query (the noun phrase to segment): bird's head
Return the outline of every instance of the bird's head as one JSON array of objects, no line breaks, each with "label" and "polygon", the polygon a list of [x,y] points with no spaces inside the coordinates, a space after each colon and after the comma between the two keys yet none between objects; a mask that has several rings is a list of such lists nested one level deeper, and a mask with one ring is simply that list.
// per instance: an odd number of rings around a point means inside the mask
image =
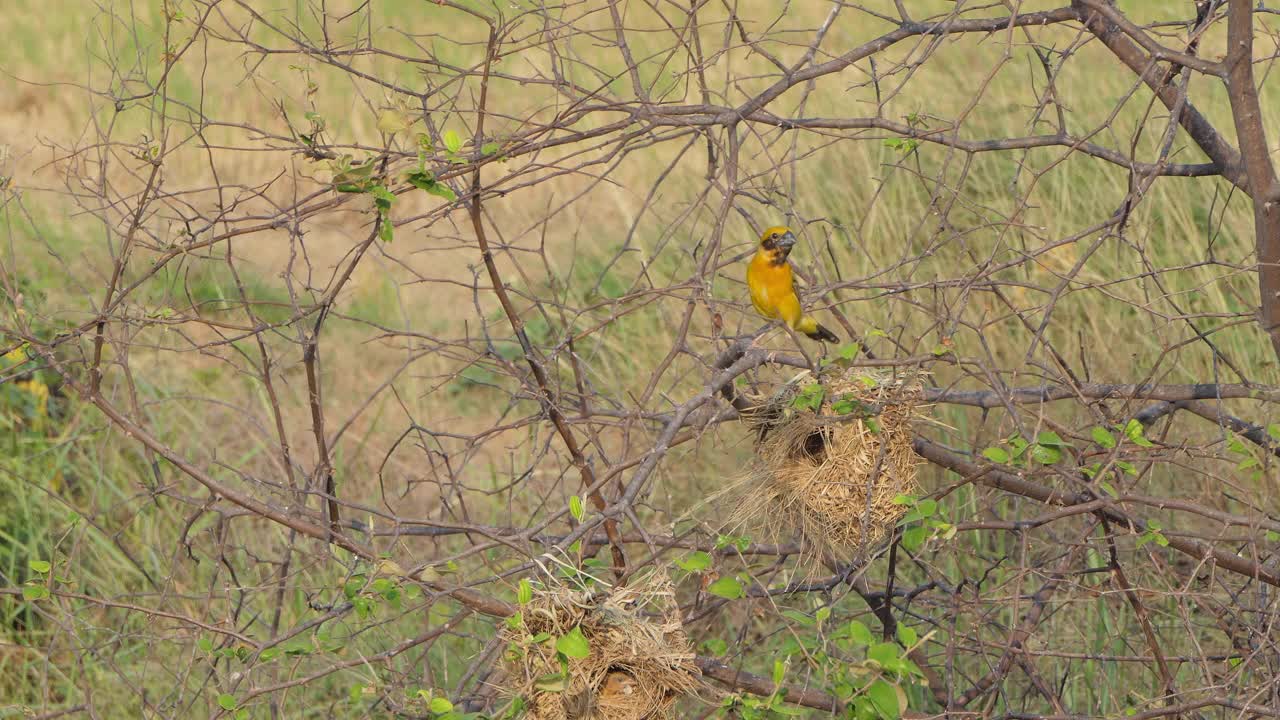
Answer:
[{"label": "bird's head", "polygon": [[761,234],[760,243],[761,249],[769,253],[779,261],[784,261],[792,248],[796,244],[797,239],[791,230],[784,226],[775,226],[767,229]]}]

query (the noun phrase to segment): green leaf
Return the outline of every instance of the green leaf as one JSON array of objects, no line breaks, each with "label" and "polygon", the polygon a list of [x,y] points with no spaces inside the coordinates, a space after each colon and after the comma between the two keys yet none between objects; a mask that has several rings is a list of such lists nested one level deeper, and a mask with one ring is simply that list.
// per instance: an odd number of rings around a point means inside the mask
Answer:
[{"label": "green leaf", "polygon": [[741,552],[745,552],[749,547],[751,542],[750,537],[746,536],[730,535],[718,535],[715,545],[717,550],[722,550],[731,546],[735,547]]},{"label": "green leaf", "polygon": [[1115,466],[1131,476],[1137,476],[1138,472],[1135,466],[1131,462],[1116,460]]},{"label": "green leaf", "polygon": [[998,464],[1005,464],[1009,462],[1010,456],[1008,452],[1002,448],[994,447],[989,447],[982,452],[983,457]]},{"label": "green leaf", "polygon": [[712,558],[710,554],[700,551],[694,551],[675,561],[676,565],[682,569],[689,572],[699,572],[705,570],[711,566],[712,562]]},{"label": "green leaf", "polygon": [[1042,446],[1059,448],[1066,445],[1062,438],[1055,432],[1051,431],[1043,431],[1037,435],[1037,443]]},{"label": "green leaf", "polygon": [[379,237],[384,243],[389,244],[394,240],[394,224],[388,219],[384,218],[379,229]]},{"label": "green leaf", "polygon": [[218,705],[225,710],[230,711],[234,710],[237,706],[236,698],[232,695],[227,693],[222,693],[217,698]]},{"label": "green leaf", "polygon": [[451,712],[454,706],[448,699],[441,697],[436,697],[431,699],[428,705],[428,710],[433,713],[440,714]]},{"label": "green leaf", "polygon": [[838,415],[849,415],[853,414],[863,406],[857,400],[841,399],[832,403],[831,408],[833,412]]},{"label": "green leaf", "polygon": [[903,531],[902,537],[900,543],[902,547],[910,552],[916,552],[924,543],[928,537],[928,529],[921,525],[917,525]]},{"label": "green leaf", "polygon": [[731,600],[742,598],[745,594],[743,587],[733,576],[724,576],[715,581],[707,587],[707,592],[720,597]]},{"label": "green leaf", "polygon": [[1100,481],[1098,484],[1101,489],[1112,497],[1119,497],[1119,494],[1115,487],[1110,483],[1105,481]]},{"label": "green leaf", "polygon": [[259,662],[269,662],[280,655],[282,651],[279,647],[274,647],[263,650],[259,655]]},{"label": "green leaf", "polygon": [[1272,530],[1268,530],[1265,534],[1266,539],[1271,542],[1280,542],[1280,532]]},{"label": "green leaf", "polygon": [[1100,446],[1105,449],[1110,449],[1115,447],[1116,441],[1111,432],[1104,428],[1095,426],[1091,431],[1091,435],[1094,441]]},{"label": "green leaf", "polygon": [[810,410],[815,412],[820,409],[825,393],[825,389],[819,384],[815,382],[802,389],[792,401],[792,407],[798,410]]},{"label": "green leaf", "polygon": [[881,667],[888,667],[894,665],[897,661],[899,657],[899,648],[895,643],[889,642],[882,642],[874,645],[869,648],[867,654],[868,658],[879,663]]},{"label": "green leaf", "polygon": [[915,496],[903,494],[899,494],[892,500],[893,504],[911,506],[916,504],[918,500]]},{"label": "green leaf", "polygon": [[443,139],[447,150],[452,153],[457,153],[462,149],[463,142],[458,133],[452,130],[449,130],[444,133]]},{"label": "green leaf", "polygon": [[915,645],[918,639],[918,633],[912,628],[904,624],[899,623],[897,626],[897,636],[900,642],[905,646],[909,648]]},{"label": "green leaf", "polygon": [[898,720],[901,716],[901,709],[897,690],[884,679],[878,679],[867,688],[867,695],[871,701],[879,717],[883,720]]},{"label": "green leaf", "polygon": [[804,626],[812,626],[816,623],[815,619],[799,611],[792,609],[785,609],[780,613],[785,617]]},{"label": "green leaf", "polygon": [[569,681],[567,674],[563,672],[544,675],[535,680],[534,686],[538,690],[545,692],[559,693],[567,689]]},{"label": "green leaf", "polygon": [[855,359],[861,350],[861,347],[859,343],[854,342],[843,345],[837,351],[837,356],[842,359],[851,361]]},{"label": "green leaf", "polygon": [[30,560],[28,564],[30,569],[36,573],[45,574],[51,571],[51,563],[43,560]]},{"label": "green leaf", "polygon": [[348,600],[354,599],[363,588],[366,577],[361,574],[350,577],[344,584],[343,591]]},{"label": "green leaf", "polygon": [[25,585],[22,589],[23,599],[29,602],[34,602],[49,597],[49,591],[44,585]]},{"label": "green leaf", "polygon": [[285,646],[285,654],[291,656],[300,656],[309,655],[312,651],[313,648],[303,640],[299,640]]},{"label": "green leaf", "polygon": [[[366,192],[370,189],[366,181],[371,179],[376,164],[371,161],[358,166],[348,168],[335,174],[332,181],[342,192]],[[343,190],[343,185],[352,187],[352,189]]]},{"label": "green leaf", "polygon": [[365,619],[371,616],[375,609],[374,603],[369,597],[358,597],[353,599],[353,605],[357,615],[361,619]]},{"label": "green leaf", "polygon": [[922,518],[927,518],[933,516],[939,507],[936,500],[930,498],[926,498],[918,502],[916,508]]},{"label": "green leaf", "polygon": [[234,720],[249,720],[250,713],[248,708],[241,708],[235,712],[233,716]]},{"label": "green leaf", "polygon": [[558,639],[555,644],[556,650],[571,659],[581,659],[589,656],[590,652],[589,642],[582,632],[580,626],[576,626]]},{"label": "green leaf", "polygon": [[417,171],[406,174],[405,180],[415,187],[429,192],[438,182],[432,173],[424,171]]},{"label": "green leaf", "polygon": [[582,499],[577,495],[572,495],[569,500],[569,508],[572,516],[579,522],[583,520],[585,513]]},{"label": "green leaf", "polygon": [[530,581],[526,578],[521,578],[518,585],[517,594],[518,603],[522,605],[528,604],[532,599],[532,587]]},{"label": "green leaf", "polygon": [[391,208],[395,200],[395,195],[382,185],[375,185],[370,189],[370,193],[374,199],[376,207],[381,211],[385,212]]},{"label": "green leaf", "polygon": [[728,645],[726,641],[718,638],[712,638],[703,642],[703,646],[711,655],[719,657],[724,655],[728,649]]},{"label": "green leaf", "polygon": [[202,637],[197,640],[197,648],[207,654],[212,653],[214,646],[213,642],[208,637]]},{"label": "green leaf", "polygon": [[1061,461],[1062,457],[1062,452],[1058,448],[1050,446],[1045,446],[1038,444],[1033,447],[1031,454],[1032,459],[1038,463],[1044,465],[1054,465]]},{"label": "green leaf", "polygon": [[1152,447],[1153,443],[1144,437],[1144,426],[1136,419],[1130,419],[1123,429],[1125,435],[1129,440],[1142,447]]},{"label": "green leaf", "polygon": [[781,685],[785,679],[786,669],[785,663],[780,659],[775,659],[773,667],[772,678],[774,685]]},{"label": "green leaf", "polygon": [[832,612],[830,606],[825,606],[818,609],[815,614],[815,619],[820,625],[826,621],[830,616]]},{"label": "green leaf", "polygon": [[419,171],[407,175],[406,180],[414,186],[431,194],[442,198],[452,203],[457,200],[457,196],[449,186],[436,180],[432,173]]},{"label": "green leaf", "polygon": [[497,142],[489,142],[482,145],[481,152],[484,156],[491,156],[495,154],[499,151],[500,147]]},{"label": "green leaf", "polygon": [[848,637],[857,645],[864,646],[872,644],[874,640],[872,633],[865,624],[857,620],[851,620],[848,625],[847,632]]}]

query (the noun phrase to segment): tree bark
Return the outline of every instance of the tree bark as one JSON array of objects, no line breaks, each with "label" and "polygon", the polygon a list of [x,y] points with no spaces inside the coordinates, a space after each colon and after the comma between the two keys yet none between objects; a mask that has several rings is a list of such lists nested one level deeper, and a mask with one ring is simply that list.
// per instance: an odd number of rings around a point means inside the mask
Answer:
[{"label": "tree bark", "polygon": [[1270,338],[1274,352],[1280,357],[1280,206],[1277,202],[1276,173],[1269,154],[1258,94],[1252,71],[1253,55],[1253,9],[1248,0],[1230,0],[1228,11],[1228,52],[1226,60],[1228,68],[1228,93],[1250,195],[1253,201],[1260,296],[1259,320]]}]

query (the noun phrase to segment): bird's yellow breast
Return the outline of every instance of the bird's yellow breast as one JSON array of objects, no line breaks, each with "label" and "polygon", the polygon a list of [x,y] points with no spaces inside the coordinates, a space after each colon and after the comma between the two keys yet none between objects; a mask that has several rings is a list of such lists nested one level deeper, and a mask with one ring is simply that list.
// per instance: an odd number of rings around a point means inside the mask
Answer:
[{"label": "bird's yellow breast", "polygon": [[789,263],[784,260],[777,264],[771,253],[762,250],[757,252],[748,267],[747,280],[753,306],[764,317],[772,319],[779,317],[779,306],[795,298],[792,269]]}]

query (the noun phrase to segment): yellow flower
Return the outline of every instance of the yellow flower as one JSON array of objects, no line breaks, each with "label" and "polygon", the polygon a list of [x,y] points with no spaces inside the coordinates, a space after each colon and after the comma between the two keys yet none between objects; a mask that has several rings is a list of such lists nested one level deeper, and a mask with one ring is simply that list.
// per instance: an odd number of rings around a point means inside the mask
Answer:
[{"label": "yellow flower", "polygon": [[23,388],[35,398],[35,404],[34,402],[36,416],[42,418],[46,416],[48,411],[49,389],[45,383],[36,377],[30,380],[17,383],[18,387]]}]

